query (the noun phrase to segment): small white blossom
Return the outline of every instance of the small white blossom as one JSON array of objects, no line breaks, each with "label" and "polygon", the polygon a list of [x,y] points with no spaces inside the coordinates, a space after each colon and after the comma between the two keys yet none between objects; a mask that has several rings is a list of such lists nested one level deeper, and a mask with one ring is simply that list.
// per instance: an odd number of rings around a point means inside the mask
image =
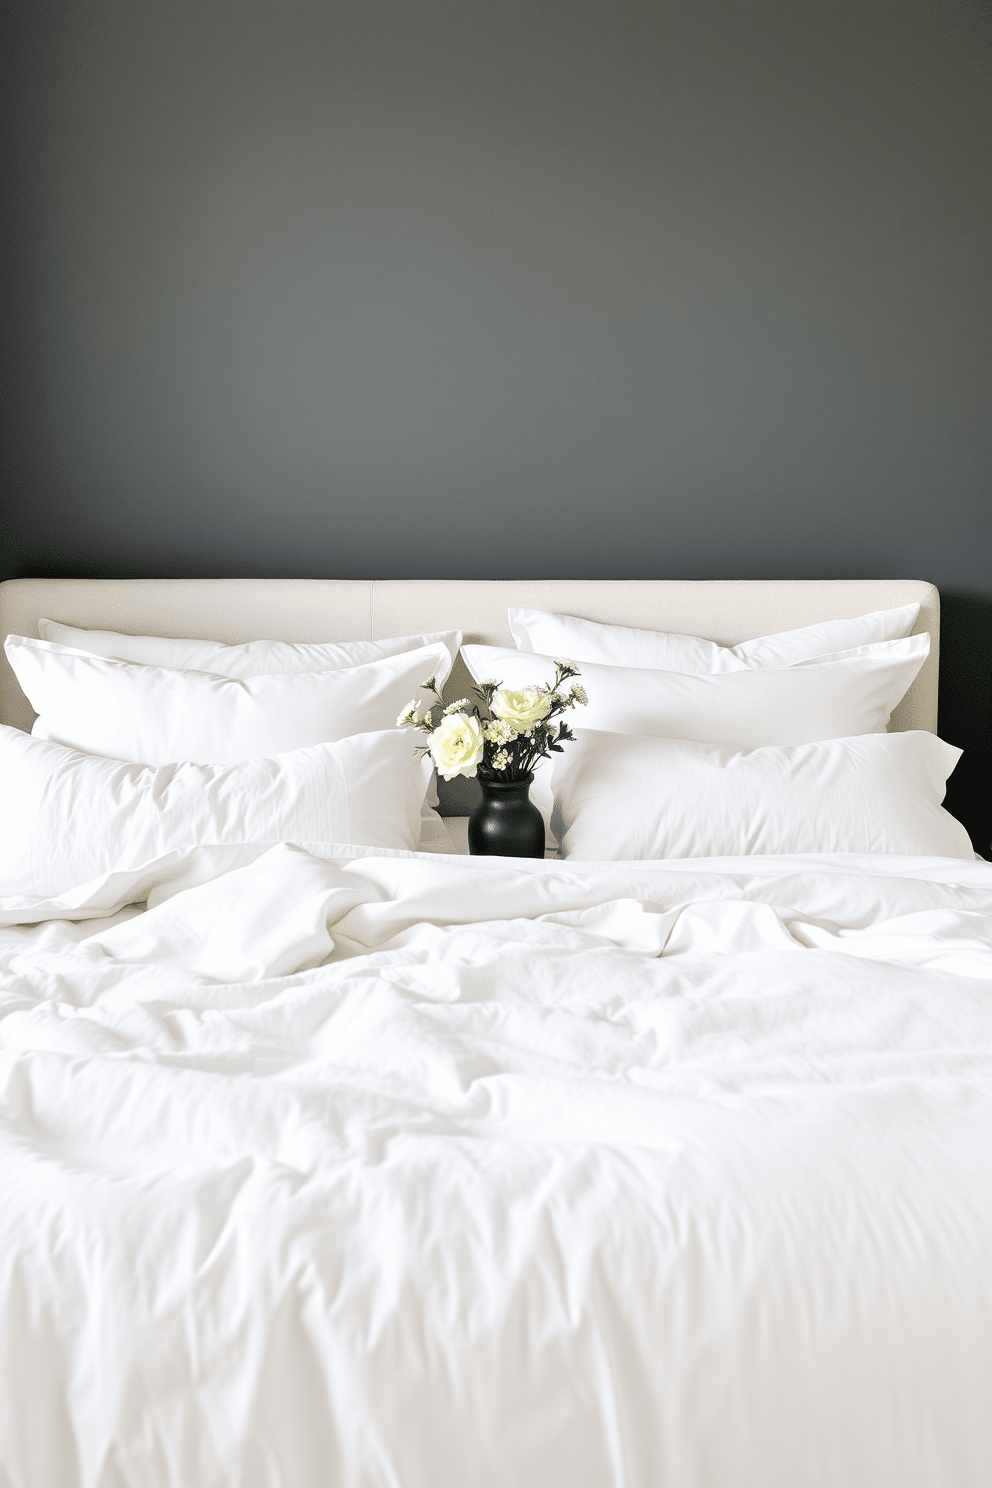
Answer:
[{"label": "small white blossom", "polygon": [[588,702],[588,696],[584,688],[576,684],[570,689],[569,696],[569,701],[572,706],[585,706]]},{"label": "small white blossom", "polygon": [[500,749],[494,756],[492,762],[492,768],[495,770],[502,770],[508,768],[510,764],[510,756],[505,749]]},{"label": "small white blossom", "polygon": [[469,707],[469,699],[463,698],[444,707],[443,716],[447,716],[460,711]]},{"label": "small white blossom", "polygon": [[501,746],[514,741],[518,736],[517,732],[507,723],[499,718],[484,723],[483,728],[484,737],[491,743]]},{"label": "small white blossom", "polygon": [[420,720],[418,714],[418,705],[415,700],[411,700],[399,715],[396,721],[396,727],[401,728],[412,726],[416,726]]}]

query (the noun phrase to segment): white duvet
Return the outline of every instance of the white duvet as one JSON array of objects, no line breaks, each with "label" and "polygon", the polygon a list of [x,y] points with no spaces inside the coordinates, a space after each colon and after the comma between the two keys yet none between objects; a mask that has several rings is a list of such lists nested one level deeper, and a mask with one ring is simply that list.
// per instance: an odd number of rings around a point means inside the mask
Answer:
[{"label": "white duvet", "polygon": [[86,886],[60,901],[2,901],[1,929],[0,1482],[7,1488],[213,1488],[872,1488],[986,1488],[992,1480],[992,866],[940,859],[768,858],[643,865],[520,863],[266,845],[193,850]]}]

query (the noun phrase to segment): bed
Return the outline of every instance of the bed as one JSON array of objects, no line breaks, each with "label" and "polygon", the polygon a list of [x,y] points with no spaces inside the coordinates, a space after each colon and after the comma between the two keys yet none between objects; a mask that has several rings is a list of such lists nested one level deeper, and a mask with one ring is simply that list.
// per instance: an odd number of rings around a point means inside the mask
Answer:
[{"label": "bed", "polygon": [[[0,1482],[9,1485],[469,1488],[972,1488],[992,1479],[992,870],[937,824],[950,851],[891,851],[913,813],[906,794],[862,791],[861,819],[891,815],[894,835],[874,851],[823,851],[844,798],[791,850],[596,857],[580,850],[590,797],[565,775],[577,811],[564,861],[469,858],[452,841],[428,851],[339,840],[189,840],[74,881],[9,881],[0,900],[0,1064],[2,1083]],[[475,648],[513,648],[506,607],[735,645],[776,633],[918,605],[908,637],[914,679],[860,748],[936,757],[939,597],[927,583],[497,583],[20,580],[0,586],[0,631],[30,641],[31,665],[64,664],[109,687],[119,673],[38,637],[38,622],[139,636],[348,644],[459,632],[444,697],[463,697]],[[0,672],[6,759],[67,746],[25,734],[35,715],[5,657]],[[441,783],[440,810],[457,835],[471,800],[467,785]],[[99,812],[78,792],[61,832],[100,837]],[[2,785],[13,836],[30,782]],[[155,714],[163,731],[197,722],[191,703]],[[101,703],[88,728],[142,727],[147,718],[108,717]],[[818,704],[828,672],[806,670],[801,684]],[[85,780],[114,762],[80,751]],[[386,658],[395,688],[406,680],[404,652]],[[23,849],[30,865],[59,848],[39,840]],[[871,642],[830,665],[860,669]]]}]

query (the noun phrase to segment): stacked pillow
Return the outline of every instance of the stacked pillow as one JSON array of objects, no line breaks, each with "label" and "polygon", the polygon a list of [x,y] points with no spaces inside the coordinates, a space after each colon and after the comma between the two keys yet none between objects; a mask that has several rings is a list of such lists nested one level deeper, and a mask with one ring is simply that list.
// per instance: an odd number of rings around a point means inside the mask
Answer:
[{"label": "stacked pillow", "polygon": [[653,859],[824,852],[974,857],[966,830],[941,807],[947,779],[962,752],[925,731],[911,731],[742,750],[726,745],[585,730],[553,766],[554,825],[569,859]]},{"label": "stacked pillow", "polygon": [[616,859],[806,851],[916,853],[971,857],[965,830],[940,808],[944,784],[960,753],[925,732],[887,736],[889,718],[929,655],[929,636],[910,634],[920,611],[916,604],[846,620],[832,621],[727,647],[696,637],[618,627],[521,607],[507,612],[517,649],[466,645],[462,653],[476,682],[492,678],[514,688],[549,683],[554,676],[554,657],[576,662],[589,702],[568,716],[578,730],[577,742],[536,774],[531,794],[566,856]]},{"label": "stacked pillow", "polygon": [[30,737],[13,728],[0,731],[0,812],[7,826],[0,855],[0,892],[51,895],[112,869],[127,869],[178,846],[249,841],[328,841],[407,849],[451,845],[445,827],[426,801],[433,782],[431,765],[417,754],[420,736],[394,729],[397,715],[413,697],[428,702],[420,684],[431,675],[442,688],[462,639],[458,632],[438,632],[384,641],[306,645],[258,641],[241,646],[85,631],[41,620],[39,627],[50,640],[8,636],[6,655],[38,717]]},{"label": "stacked pillow", "polygon": [[518,649],[576,660],[704,674],[714,674],[745,669],[784,667],[872,644],[910,637],[919,615],[919,603],[847,619],[834,620],[750,640],[730,648],[699,637],[604,624],[523,607],[508,609],[509,628]]},{"label": "stacked pillow", "polygon": [[420,837],[422,808],[431,766],[413,752],[410,737],[398,730],[361,734],[284,753],[216,764],[177,763],[142,765],[84,753],[0,725],[0,807],[5,821],[0,854],[0,897],[19,894],[53,897],[108,872],[136,868],[173,850],[192,846],[240,843],[357,843],[374,847],[416,849]]},{"label": "stacked pillow", "polygon": [[[819,657],[818,662],[771,669],[756,668],[704,675],[584,661],[577,663],[588,702],[568,716],[580,727],[735,744],[750,747],[778,743],[796,743],[885,730],[892,711],[907,690],[929,653],[929,638],[926,634]],[[469,645],[461,649],[469,670],[475,679],[495,678],[511,689],[548,684],[554,679],[554,658],[496,647]]]},{"label": "stacked pillow", "polygon": [[41,618],[37,625],[42,640],[103,657],[188,671],[203,671],[225,677],[242,679],[269,674],[347,669],[441,643],[448,652],[450,669],[461,641],[460,631],[432,632],[373,641],[299,643],[264,640],[235,644],[189,639],[136,636],[106,631],[86,630]]},{"label": "stacked pillow", "polygon": [[440,687],[453,661],[448,647],[440,642],[364,664],[342,668],[229,677],[215,672],[179,669],[108,658],[40,640],[10,636],[4,648],[22,688],[38,714],[32,734],[86,752],[150,765],[186,760],[202,763],[224,762],[277,753],[394,726],[396,716],[432,674]]},{"label": "stacked pillow", "polygon": [[[450,838],[433,809],[431,766],[416,754],[421,736],[394,730],[396,717],[431,674],[442,689],[459,648],[459,632],[435,632],[371,642],[306,644],[260,641],[239,645],[91,631],[40,620],[41,640],[10,636],[5,648],[19,682],[38,713],[32,736],[0,728],[0,811],[6,830],[0,854],[0,893],[56,894],[91,877],[196,843],[341,841],[378,847],[451,849]],[[589,702],[569,715],[578,740],[537,773],[532,794],[548,823],[549,841],[569,857],[609,859],[809,852],[922,853],[971,858],[967,833],[939,805],[959,752],[924,732],[886,734],[889,717],[928,657],[929,637],[913,634],[918,605],[833,621],[725,647],[702,638],[608,625],[532,609],[508,611],[516,649],[468,645],[461,651],[472,677],[520,687],[551,681],[556,656],[576,661]]]}]

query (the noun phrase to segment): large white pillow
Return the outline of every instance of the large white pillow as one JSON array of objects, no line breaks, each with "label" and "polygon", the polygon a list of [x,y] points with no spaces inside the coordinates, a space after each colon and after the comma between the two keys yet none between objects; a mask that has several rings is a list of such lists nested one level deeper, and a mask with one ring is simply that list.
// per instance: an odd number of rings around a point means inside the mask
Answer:
[{"label": "large white pillow", "polygon": [[[929,651],[929,635],[923,634],[796,666],[702,675],[580,662],[580,683],[588,695],[588,704],[565,715],[573,726],[618,732],[683,738],[750,748],[771,744],[796,743],[885,731],[891,713],[916,676]],[[554,676],[554,659],[504,648],[469,645],[462,647],[463,659],[476,682],[492,678],[514,688],[552,683]],[[537,770],[530,796],[550,823],[551,789],[546,765]]]},{"label": "large white pillow", "polygon": [[730,648],[699,637],[604,624],[575,617],[521,607],[507,609],[511,633],[520,651],[623,666],[646,667],[697,674],[715,674],[752,668],[779,668],[825,655],[909,636],[918,618],[919,604],[912,604],[851,619],[831,620],[807,627],[750,640]]},{"label": "large white pillow", "polygon": [[[437,675],[437,686],[442,688],[463,640],[461,631],[432,632],[372,641],[302,643],[260,640],[235,645],[209,640],[141,636],[69,626],[43,617],[37,621],[41,639],[108,658],[179,669],[205,671],[223,677],[243,679],[260,675],[349,668],[442,642],[449,654],[448,664]],[[434,776],[423,809],[421,848],[451,851],[450,837],[433,808],[439,804]]]},{"label": "large white pillow", "polygon": [[[579,726],[638,734],[653,734],[754,747],[776,743],[797,743],[885,730],[892,711],[907,690],[929,653],[929,635],[922,634],[791,667],[699,675],[655,669],[579,663],[580,683],[588,695],[588,703],[565,716]],[[490,678],[514,688],[552,683],[555,669],[553,658],[497,647],[465,645],[461,652],[476,683]]]},{"label": "large white pillow", "polygon": [[554,824],[568,859],[622,860],[819,852],[929,855],[973,859],[973,850],[965,829],[941,807],[946,781],[962,752],[928,732],[916,731],[742,750],[729,746],[671,739],[581,730],[574,745],[554,761]]},{"label": "large white pillow", "polygon": [[268,675],[237,680],[202,672],[186,671],[101,658],[32,638],[9,636],[4,647],[21,687],[38,714],[32,733],[89,753],[145,764],[185,761],[216,763],[272,754],[395,726],[397,715],[411,698],[423,698],[419,685],[432,674],[439,677],[451,661],[446,647],[440,643],[349,669]]},{"label": "large white pillow", "polygon": [[33,894],[50,897],[110,871],[133,869],[167,852],[191,846],[251,842],[333,842],[410,850],[417,847],[421,808],[430,777],[430,762],[417,757],[417,736],[396,730],[365,734],[272,756],[211,765],[187,763],[143,766],[81,753],[0,725],[0,895]]},{"label": "large white pillow", "polygon": [[[244,679],[260,675],[349,668],[442,642],[449,654],[449,663],[437,676],[437,687],[442,688],[463,640],[461,631],[434,632],[370,641],[303,643],[260,640],[235,645],[209,640],[141,636],[69,626],[43,617],[37,621],[41,639],[108,658],[179,669],[204,671],[228,678]],[[421,847],[451,851],[447,829],[432,808],[438,805],[436,781],[433,777],[423,811]]]},{"label": "large white pillow", "polygon": [[372,641],[301,643],[260,640],[236,645],[206,640],[136,636],[101,630],[87,630],[42,618],[37,622],[41,639],[103,657],[182,670],[202,671],[229,678],[244,679],[261,675],[350,668],[441,643],[449,653],[449,664],[437,681],[440,686],[450,670],[461,643],[461,631],[436,632]]}]

